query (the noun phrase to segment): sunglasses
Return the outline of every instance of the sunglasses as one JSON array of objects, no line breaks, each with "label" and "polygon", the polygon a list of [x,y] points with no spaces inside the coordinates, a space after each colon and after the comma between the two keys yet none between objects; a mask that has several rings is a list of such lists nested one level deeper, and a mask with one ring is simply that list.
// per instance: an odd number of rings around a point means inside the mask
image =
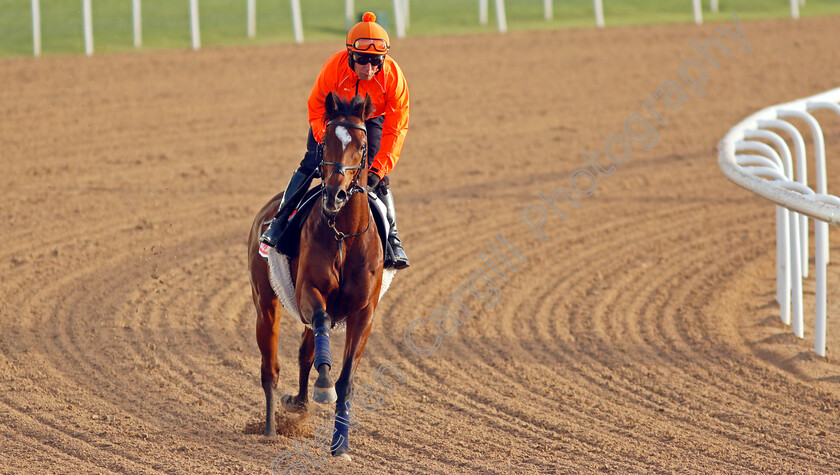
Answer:
[{"label": "sunglasses", "polygon": [[362,54],[358,53],[353,53],[353,58],[356,63],[363,65],[370,64],[375,67],[379,66],[383,63],[385,55]]},{"label": "sunglasses", "polygon": [[382,52],[387,52],[388,48],[389,48],[387,42],[383,39],[364,38],[360,38],[355,40],[353,44],[347,44],[348,47],[352,46],[354,49],[366,51],[372,47],[375,51]]}]

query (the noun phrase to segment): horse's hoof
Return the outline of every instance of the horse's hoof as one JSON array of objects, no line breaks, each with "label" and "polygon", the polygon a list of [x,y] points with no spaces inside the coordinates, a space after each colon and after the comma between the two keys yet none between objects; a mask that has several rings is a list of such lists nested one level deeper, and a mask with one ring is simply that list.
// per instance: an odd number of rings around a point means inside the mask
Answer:
[{"label": "horse's hoof", "polygon": [[294,400],[295,396],[289,394],[285,394],[280,398],[281,405],[286,412],[297,413],[297,414],[306,412],[306,406],[295,403]]},{"label": "horse's hoof", "polygon": [[276,429],[267,427],[266,428],[264,431],[264,436],[267,437],[272,437],[276,436]]},{"label": "horse's hoof", "polygon": [[320,388],[316,386],[313,390],[312,399],[317,403],[325,404],[334,403],[337,401],[337,394],[334,386],[329,388]]},{"label": "horse's hoof", "polygon": [[333,457],[338,460],[349,462],[352,460],[347,448],[342,446],[332,452]]}]

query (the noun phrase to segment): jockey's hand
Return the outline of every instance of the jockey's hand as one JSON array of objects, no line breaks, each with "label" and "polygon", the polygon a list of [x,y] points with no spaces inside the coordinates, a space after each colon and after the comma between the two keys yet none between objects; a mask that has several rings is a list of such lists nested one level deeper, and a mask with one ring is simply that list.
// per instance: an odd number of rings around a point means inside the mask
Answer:
[{"label": "jockey's hand", "polygon": [[379,176],[373,172],[369,171],[368,174],[368,189],[372,191],[373,190],[378,186],[381,180]]}]

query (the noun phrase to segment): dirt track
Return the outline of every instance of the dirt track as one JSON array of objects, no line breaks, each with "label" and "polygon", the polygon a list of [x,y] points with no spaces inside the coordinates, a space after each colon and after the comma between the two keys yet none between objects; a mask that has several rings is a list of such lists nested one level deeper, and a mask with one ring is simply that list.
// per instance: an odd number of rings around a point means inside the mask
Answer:
[{"label": "dirt track", "polygon": [[[403,157],[393,177],[401,228],[413,267],[399,274],[381,306],[356,382],[369,384],[378,366],[389,361],[407,377],[376,411],[359,413],[361,427],[351,433],[352,466],[328,462],[328,472],[424,473],[687,472],[831,472],[840,469],[840,320],[840,295],[829,295],[829,359],[814,357],[811,322],[799,341],[778,321],[774,295],[774,207],[727,182],[717,168],[715,145],[731,125],[762,107],[836,87],[840,71],[840,18],[742,23],[751,49],[725,38],[734,53],[708,72],[704,99],[691,90],[679,110],[663,109],[657,145],[647,153],[639,147],[562,222],[550,215],[542,242],[518,217],[543,191],[550,194],[584,164],[579,153],[595,151],[632,115],[688,59],[699,56],[688,40],[704,41],[721,25],[652,27],[402,40],[393,49],[412,86],[412,123]],[[285,183],[305,145],[305,98],[321,62],[336,45],[317,44],[154,53],[2,60],[0,99],[0,242],[0,473],[161,472],[175,473],[266,472],[277,455],[309,440],[330,412],[315,406],[296,438],[253,434],[263,409],[253,311],[245,263],[245,241],[254,212]],[[402,333],[412,320],[430,317],[483,264],[479,256],[496,233],[503,233],[527,258],[502,286],[494,308],[466,298],[473,315],[429,357],[421,358],[407,349]],[[283,318],[281,337],[282,387],[295,388],[299,323]],[[840,122],[825,115],[827,140],[837,158]],[[840,281],[839,253],[829,273],[831,289]],[[414,335],[422,345],[434,341],[426,325]],[[829,187],[836,186],[840,165],[829,165]],[[813,280],[805,286],[812,320]]]}]

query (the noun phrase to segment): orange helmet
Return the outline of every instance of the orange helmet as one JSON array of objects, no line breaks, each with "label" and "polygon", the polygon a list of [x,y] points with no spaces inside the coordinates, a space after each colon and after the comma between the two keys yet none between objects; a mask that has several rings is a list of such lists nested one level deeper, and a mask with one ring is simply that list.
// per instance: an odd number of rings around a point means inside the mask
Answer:
[{"label": "orange helmet", "polygon": [[362,20],[349,30],[346,41],[347,48],[351,51],[365,54],[384,55],[388,52],[390,45],[389,37],[384,28],[375,22],[376,16],[371,12],[367,12],[363,15]]}]

